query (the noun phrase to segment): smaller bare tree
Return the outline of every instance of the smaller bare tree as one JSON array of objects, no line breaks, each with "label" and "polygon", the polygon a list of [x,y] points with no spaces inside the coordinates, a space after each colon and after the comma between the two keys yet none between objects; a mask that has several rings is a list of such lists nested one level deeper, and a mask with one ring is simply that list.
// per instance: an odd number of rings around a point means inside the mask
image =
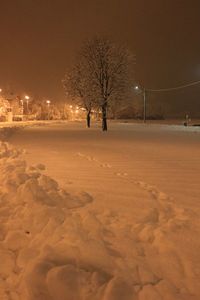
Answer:
[{"label": "smaller bare tree", "polygon": [[66,94],[78,105],[82,107],[86,110],[86,115],[87,127],[90,128],[91,120],[91,114],[93,103],[92,99],[91,90],[89,87],[88,77],[86,76],[84,68],[84,63],[80,61],[78,61],[76,65],[72,68],[68,70],[69,71],[65,74],[65,78],[63,80],[63,84]]}]

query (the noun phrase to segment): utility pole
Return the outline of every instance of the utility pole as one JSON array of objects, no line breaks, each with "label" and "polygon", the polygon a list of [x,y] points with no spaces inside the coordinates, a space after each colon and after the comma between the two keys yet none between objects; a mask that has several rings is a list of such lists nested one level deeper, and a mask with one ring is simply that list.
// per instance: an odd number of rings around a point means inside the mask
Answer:
[{"label": "utility pole", "polygon": [[145,88],[141,88],[137,85],[136,87],[135,85],[135,90],[141,94],[143,95],[143,122],[146,123],[146,94],[147,90]]},{"label": "utility pole", "polygon": [[144,87],[143,92],[143,122],[146,123],[146,91]]},{"label": "utility pole", "polygon": [[[143,95],[143,122],[146,123],[146,100],[147,92],[155,93],[158,92],[169,92],[177,90],[179,90],[190,87],[198,85],[200,85],[200,80],[198,81],[196,81],[174,87],[163,88],[157,89],[149,89],[151,88],[145,89],[143,86],[143,88],[138,85],[137,85],[133,88],[138,92]],[[184,122],[187,123],[187,122],[188,121]]]},{"label": "utility pole", "polygon": [[48,108],[48,120],[50,120],[50,107],[51,101],[49,100],[46,101]]}]

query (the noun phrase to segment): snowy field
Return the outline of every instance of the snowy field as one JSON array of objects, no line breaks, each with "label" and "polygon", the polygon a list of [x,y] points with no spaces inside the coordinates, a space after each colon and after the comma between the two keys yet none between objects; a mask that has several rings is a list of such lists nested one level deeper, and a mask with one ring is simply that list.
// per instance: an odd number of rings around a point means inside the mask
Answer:
[{"label": "snowy field", "polygon": [[8,138],[9,144],[2,142],[0,149],[0,262],[0,300],[200,300],[200,133],[200,128],[196,127],[119,123],[111,123],[108,133],[102,132],[96,125],[88,131],[81,122],[34,126],[14,131]]}]

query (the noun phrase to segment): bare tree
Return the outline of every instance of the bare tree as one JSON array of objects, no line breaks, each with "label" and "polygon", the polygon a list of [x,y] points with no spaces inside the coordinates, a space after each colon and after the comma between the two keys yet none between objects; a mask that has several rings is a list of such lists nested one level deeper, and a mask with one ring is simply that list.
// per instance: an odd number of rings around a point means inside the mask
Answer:
[{"label": "bare tree", "polygon": [[105,131],[107,130],[107,110],[110,103],[116,99],[116,105],[118,100],[126,96],[127,92],[131,90],[130,86],[131,86],[133,78],[133,70],[134,58],[127,49],[123,46],[118,46],[109,40],[102,38],[93,38],[95,39],[88,40],[83,46],[80,53],[80,60],[82,65],[84,65],[84,70],[83,75],[87,80],[88,83],[87,88],[90,89],[92,95],[95,96],[96,101],[101,109],[102,113],[102,130]]},{"label": "bare tree", "polygon": [[85,71],[84,61],[80,60],[79,60],[74,67],[68,70],[63,81],[63,85],[67,95],[71,97],[71,98],[76,104],[81,106],[85,108],[86,112],[87,127],[90,128],[91,113],[93,101],[92,100],[91,89],[89,86],[89,79],[86,72]]}]

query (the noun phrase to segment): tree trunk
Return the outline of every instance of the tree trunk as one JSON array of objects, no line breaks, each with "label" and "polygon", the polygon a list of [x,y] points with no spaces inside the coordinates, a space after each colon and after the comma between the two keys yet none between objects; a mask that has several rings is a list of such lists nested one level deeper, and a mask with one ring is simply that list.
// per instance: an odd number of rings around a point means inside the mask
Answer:
[{"label": "tree trunk", "polygon": [[91,117],[90,116],[91,112],[89,110],[87,113],[87,127],[90,128],[90,123]]},{"label": "tree trunk", "polygon": [[107,107],[106,103],[102,105],[102,129],[103,131],[107,131]]}]

